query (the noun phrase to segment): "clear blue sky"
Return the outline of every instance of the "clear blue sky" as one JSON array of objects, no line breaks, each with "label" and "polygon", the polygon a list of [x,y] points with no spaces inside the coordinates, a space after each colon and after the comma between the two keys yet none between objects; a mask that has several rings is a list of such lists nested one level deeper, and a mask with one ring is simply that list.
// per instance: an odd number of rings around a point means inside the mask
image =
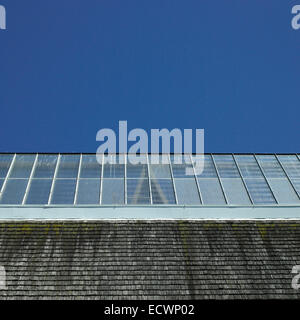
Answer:
[{"label": "clear blue sky", "polygon": [[100,128],[117,128],[119,120],[127,120],[129,129],[137,127],[149,130],[153,128],[205,128],[205,152],[299,152],[300,138],[300,30],[296,31],[291,28],[291,8],[300,1],[276,0],[221,0],[215,1],[193,0],[20,0],[0,0],[7,10],[7,31],[0,30],[0,106],[1,110],[0,143],[0,152],[95,152],[99,144],[95,139],[96,133]]}]

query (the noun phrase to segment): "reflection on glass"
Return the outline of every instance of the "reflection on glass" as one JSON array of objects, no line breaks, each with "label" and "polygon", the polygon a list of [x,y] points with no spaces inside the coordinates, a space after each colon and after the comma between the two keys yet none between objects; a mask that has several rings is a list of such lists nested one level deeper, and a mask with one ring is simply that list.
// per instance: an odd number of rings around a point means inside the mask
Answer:
[{"label": "reflection on glass", "polygon": [[151,184],[152,196],[153,204],[176,204],[174,190],[173,188],[172,181],[169,179],[151,179]]},{"label": "reflection on glass", "polygon": [[222,178],[240,178],[240,175],[237,168],[233,158],[232,155],[213,155],[214,160],[220,176]]},{"label": "reflection on glass", "polygon": [[140,178],[140,179],[144,178],[148,178],[148,170],[147,165],[143,164],[135,164],[137,165],[129,164],[128,162],[127,167],[127,178]]},{"label": "reflection on glass", "polygon": [[104,170],[103,177],[106,178],[124,178],[125,174],[125,165],[123,164],[110,164],[106,163],[105,165],[104,163]]},{"label": "reflection on glass", "polygon": [[253,155],[236,155],[235,157],[241,172],[242,176],[245,178],[255,178],[255,177],[259,178],[263,177],[262,173]]},{"label": "reflection on glass", "polygon": [[246,178],[245,181],[246,185],[248,189],[254,204],[275,204],[276,202],[264,178]]},{"label": "reflection on glass", "polygon": [[296,155],[278,155],[278,158],[290,178],[300,178],[300,162]]},{"label": "reflection on glass", "polygon": [[217,176],[216,170],[215,169],[214,164],[210,155],[205,155],[204,158],[204,168],[202,173],[196,175],[202,178],[216,178]]},{"label": "reflection on glass", "polygon": [[130,204],[150,204],[149,179],[128,179],[127,182],[127,203]]}]

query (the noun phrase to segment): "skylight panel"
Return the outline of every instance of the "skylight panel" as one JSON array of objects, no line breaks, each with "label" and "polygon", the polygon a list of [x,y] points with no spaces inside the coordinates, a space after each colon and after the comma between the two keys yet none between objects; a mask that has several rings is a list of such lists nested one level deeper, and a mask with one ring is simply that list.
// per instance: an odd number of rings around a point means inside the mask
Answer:
[{"label": "skylight panel", "polygon": [[31,173],[34,162],[36,155],[29,155],[17,154],[14,162],[9,178],[29,178],[29,177]]},{"label": "skylight panel", "polygon": [[107,204],[111,205],[116,204],[124,204],[125,195],[124,192],[124,179],[114,179],[108,178],[103,180],[102,200],[101,204]]},{"label": "skylight panel", "polygon": [[149,180],[147,179],[128,179],[127,182],[127,203],[130,204],[150,204],[150,197],[149,184]]},{"label": "skylight panel", "polygon": [[4,154],[0,155],[0,178],[5,178],[7,174],[13,158],[13,155],[11,154]]},{"label": "skylight panel", "polygon": [[178,201],[178,204],[187,205],[197,205],[201,204],[199,194],[197,187],[195,178],[193,179],[185,178],[187,179],[183,179],[177,178],[179,179],[174,179],[176,192]]},{"label": "skylight panel", "polygon": [[101,177],[102,167],[102,165],[97,162],[97,159],[95,155],[82,155],[82,159],[80,171],[80,178],[94,178],[96,179]]},{"label": "skylight panel", "polygon": [[100,202],[100,179],[79,179],[78,184],[78,186],[76,204],[99,204]]},{"label": "skylight panel", "polygon": [[79,155],[61,155],[59,165],[57,174],[57,178],[77,178],[79,165],[80,157]]},{"label": "skylight panel", "polygon": [[39,154],[33,175],[33,178],[53,178],[57,162],[57,155],[53,155]]},{"label": "skylight panel", "polygon": [[22,204],[23,199],[26,189],[28,181],[28,179],[8,179],[0,198],[0,204],[14,204],[19,205],[17,204]]},{"label": "skylight panel", "polygon": [[54,185],[53,196],[52,194],[51,204],[73,204],[74,202],[75,191],[76,185],[76,179],[56,179]]},{"label": "skylight panel", "polygon": [[27,198],[25,203],[28,204],[39,204],[44,205],[48,203],[51,188],[52,184],[52,179],[42,179],[38,178],[40,179],[32,179],[30,184],[28,193]]},{"label": "skylight panel", "polygon": [[260,178],[246,178],[245,181],[246,185],[248,189],[254,204],[276,204],[276,202],[268,185],[265,180],[266,179]]},{"label": "skylight panel", "polygon": [[174,204],[176,203],[173,185],[171,179],[151,179],[152,200],[154,204]]},{"label": "skylight panel", "polygon": [[104,170],[103,177],[106,178],[124,178],[125,174],[125,165],[123,164],[113,164],[105,163],[104,166]]},{"label": "skylight panel", "polygon": [[144,178],[148,178],[148,166],[145,164],[132,164],[128,163],[127,166],[127,178],[137,178],[141,179]]},{"label": "skylight panel", "polygon": [[170,179],[171,177],[170,165],[168,164],[150,164],[150,177],[153,178],[161,179],[162,178]]},{"label": "skylight panel", "polygon": [[198,182],[203,202],[203,204],[213,205],[215,204],[217,205],[226,204],[226,202],[219,182],[218,179],[214,178],[198,178]]},{"label": "skylight panel", "polygon": [[299,178],[300,180],[300,161],[297,157],[296,155],[279,155],[277,156],[282,165],[289,176],[291,178]]},{"label": "skylight panel", "polygon": [[228,199],[228,204],[235,205],[249,205],[252,203],[251,202],[241,178],[221,178],[223,188],[226,195],[227,201]]},{"label": "skylight panel", "polygon": [[237,168],[233,158],[232,155],[213,155],[214,160],[216,164],[217,169],[221,178],[240,178],[240,175]]},{"label": "skylight panel", "polygon": [[241,173],[244,178],[259,178],[263,177],[262,173],[253,155],[235,155],[235,158],[237,162],[240,169]]},{"label": "skylight panel", "polygon": [[256,155],[257,159],[263,171],[264,175],[268,178],[286,178],[286,176],[282,168],[274,155]]},{"label": "skylight panel", "polygon": [[217,175],[214,164],[212,160],[211,155],[205,155],[204,158],[204,168],[202,173],[201,174],[197,174],[198,177],[205,178],[216,178],[217,176]]}]

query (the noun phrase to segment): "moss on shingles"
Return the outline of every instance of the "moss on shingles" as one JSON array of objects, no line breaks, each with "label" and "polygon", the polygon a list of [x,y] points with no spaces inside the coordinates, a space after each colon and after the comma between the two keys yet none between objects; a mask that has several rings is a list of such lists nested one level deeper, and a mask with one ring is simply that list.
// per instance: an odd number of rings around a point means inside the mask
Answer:
[{"label": "moss on shingles", "polygon": [[189,234],[188,228],[188,224],[186,222],[182,221],[178,221],[178,226],[180,233],[180,235],[183,247],[185,258],[187,265],[189,265],[189,253],[188,242],[187,238]]}]

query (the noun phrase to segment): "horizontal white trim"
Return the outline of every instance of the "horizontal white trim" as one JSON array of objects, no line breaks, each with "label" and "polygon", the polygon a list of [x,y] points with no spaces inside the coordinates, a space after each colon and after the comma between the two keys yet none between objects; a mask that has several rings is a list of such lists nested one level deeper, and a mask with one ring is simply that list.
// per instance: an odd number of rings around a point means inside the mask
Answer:
[{"label": "horizontal white trim", "polygon": [[252,220],[261,219],[265,220],[270,219],[270,220],[277,219],[281,220],[288,219],[300,219],[300,207],[283,207],[279,206],[267,207],[183,207],[176,206],[170,207],[143,206],[103,207],[41,207],[0,207],[0,221],[25,220],[58,220],[62,221],[73,220],[83,221],[87,220],[91,221],[110,220]]}]

